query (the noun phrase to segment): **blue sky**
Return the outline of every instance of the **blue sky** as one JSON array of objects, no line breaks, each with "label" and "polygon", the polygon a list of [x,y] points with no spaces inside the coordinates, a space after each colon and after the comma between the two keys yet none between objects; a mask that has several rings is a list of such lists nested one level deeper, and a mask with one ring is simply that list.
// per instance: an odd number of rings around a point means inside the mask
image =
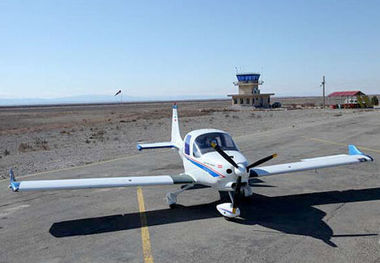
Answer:
[{"label": "blue sky", "polygon": [[92,1],[34,1],[0,0],[0,96],[12,98],[49,98],[75,96],[91,94],[111,94],[120,89],[125,90],[128,95],[146,97],[191,95],[220,96],[237,92],[232,83],[235,79],[235,66],[244,71],[263,72],[264,85],[261,92],[273,92],[281,96],[321,94],[320,82],[322,75],[326,75],[328,93],[337,90],[362,90],[367,93],[380,93],[380,1],[336,1],[332,0],[274,1]]}]

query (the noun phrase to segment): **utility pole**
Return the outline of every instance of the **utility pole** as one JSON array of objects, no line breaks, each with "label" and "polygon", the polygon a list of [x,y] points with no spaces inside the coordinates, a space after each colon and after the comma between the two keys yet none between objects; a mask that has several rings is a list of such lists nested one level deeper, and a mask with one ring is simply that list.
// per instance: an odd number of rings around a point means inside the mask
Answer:
[{"label": "utility pole", "polygon": [[325,109],[326,100],[325,99],[325,88],[326,80],[325,82],[325,77],[324,75],[321,83],[322,88],[323,86],[323,109]]}]

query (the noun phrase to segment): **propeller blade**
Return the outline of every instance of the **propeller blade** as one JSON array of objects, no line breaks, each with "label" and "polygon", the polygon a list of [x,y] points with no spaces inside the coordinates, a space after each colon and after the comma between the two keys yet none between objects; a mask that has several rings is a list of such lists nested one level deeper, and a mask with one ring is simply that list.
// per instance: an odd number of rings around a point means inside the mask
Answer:
[{"label": "propeller blade", "polygon": [[[232,202],[233,202],[233,207],[232,212],[235,214],[238,207],[239,198],[241,186],[242,177],[238,175],[237,179]],[[226,160],[232,165],[236,168],[240,168],[239,167],[233,159],[229,156],[218,146],[216,142],[211,142],[211,146]]]},{"label": "propeller blade", "polygon": [[211,141],[211,146],[225,159],[232,165],[236,168],[238,168],[238,166],[234,160],[223,151],[217,144],[218,143],[212,142]]},{"label": "propeller blade", "polygon": [[274,154],[273,154],[264,158],[263,158],[259,160],[254,163],[251,164],[246,167],[247,171],[248,172],[250,168],[252,168],[259,165],[272,159],[278,156],[277,155],[276,153]]},{"label": "propeller blade", "polygon": [[237,207],[238,209],[238,201],[240,200],[239,198],[240,194],[241,184],[242,177],[240,176],[237,177],[236,185],[233,198],[233,209],[232,211],[235,215],[236,209]]}]

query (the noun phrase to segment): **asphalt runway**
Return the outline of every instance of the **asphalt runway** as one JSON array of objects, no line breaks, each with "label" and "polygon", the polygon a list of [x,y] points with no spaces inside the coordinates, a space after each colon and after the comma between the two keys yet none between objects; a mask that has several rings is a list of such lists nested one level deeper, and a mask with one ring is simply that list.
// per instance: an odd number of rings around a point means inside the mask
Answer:
[{"label": "asphalt runway", "polygon": [[[209,188],[187,190],[178,197],[178,208],[169,209],[164,198],[167,192],[176,190],[179,186],[165,186],[138,188],[124,188],[66,191],[13,193],[7,189],[8,181],[0,181],[0,262],[314,262],[380,262],[380,187],[379,162],[304,172],[263,177],[253,181],[255,194],[241,203],[241,218],[227,222],[214,207],[221,202],[219,193]],[[251,162],[276,151],[280,156],[267,164],[296,161],[303,158],[342,153],[347,151],[347,144],[355,144],[364,152],[380,161],[380,148],[378,114],[370,114],[361,116],[334,120],[329,123],[279,129],[261,133],[249,133],[234,139]],[[152,150],[140,152],[112,161],[25,177],[28,180],[40,179],[154,175],[177,174],[183,171],[177,152],[170,150]]]}]

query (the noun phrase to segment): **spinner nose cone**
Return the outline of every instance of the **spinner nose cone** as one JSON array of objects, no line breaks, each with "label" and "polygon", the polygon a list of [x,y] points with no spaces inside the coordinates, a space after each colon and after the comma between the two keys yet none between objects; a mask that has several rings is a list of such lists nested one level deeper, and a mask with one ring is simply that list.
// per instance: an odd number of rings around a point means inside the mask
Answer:
[{"label": "spinner nose cone", "polygon": [[237,168],[232,166],[231,167],[230,169],[234,172],[230,174],[234,174],[237,176],[244,176],[245,173],[246,175],[246,167],[248,164],[247,160],[240,152],[236,151],[226,151],[226,152],[238,165],[238,167]]},{"label": "spinner nose cone", "polygon": [[239,167],[237,168],[234,167],[235,173],[235,175],[240,176],[241,176],[247,173],[246,169],[246,165],[241,163],[238,164]]}]

